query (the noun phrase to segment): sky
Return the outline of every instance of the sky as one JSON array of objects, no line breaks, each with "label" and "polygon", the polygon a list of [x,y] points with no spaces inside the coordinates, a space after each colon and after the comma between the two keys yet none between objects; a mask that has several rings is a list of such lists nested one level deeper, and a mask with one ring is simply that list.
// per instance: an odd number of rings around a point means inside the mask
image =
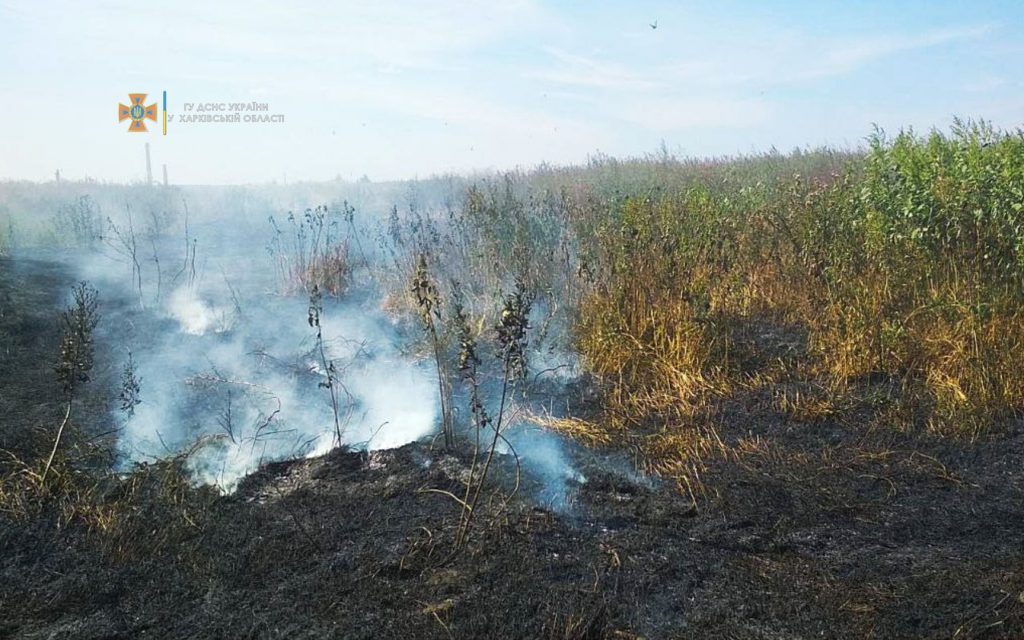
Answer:
[{"label": "sky", "polygon": [[[0,0],[0,179],[52,180],[57,168],[65,178],[128,182],[145,178],[144,144],[150,142],[155,174],[166,164],[172,184],[245,184],[305,180],[406,179],[441,174],[581,163],[593,155],[638,156],[665,149],[682,156],[717,156],[817,146],[857,147],[876,124],[887,130],[947,128],[954,116],[985,119],[1010,130],[1024,125],[1024,1],[690,2],[392,1],[277,2]],[[118,122],[118,105],[137,92],[158,103],[167,91],[169,128],[147,121],[148,133],[128,133],[129,122]],[[234,122],[184,122],[181,117],[219,114],[199,107],[225,105],[229,113],[242,104],[262,103],[283,122]]]}]

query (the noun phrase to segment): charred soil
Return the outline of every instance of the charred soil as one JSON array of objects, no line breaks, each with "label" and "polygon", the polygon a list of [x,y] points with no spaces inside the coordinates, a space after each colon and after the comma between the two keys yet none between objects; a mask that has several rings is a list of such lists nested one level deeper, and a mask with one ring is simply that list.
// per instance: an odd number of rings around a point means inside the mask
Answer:
[{"label": "charred soil", "polygon": [[[80,503],[44,497],[19,511],[0,511],[0,638],[766,638],[1023,637],[1024,624],[1024,428],[1012,427],[1001,435],[973,443],[827,421],[795,422],[761,411],[748,411],[745,399],[736,397],[722,413],[723,438],[753,442],[745,456],[709,462],[704,493],[694,502],[670,483],[634,474],[618,452],[579,448],[571,455],[582,476],[558,510],[547,506],[529,472],[520,477],[513,459],[502,455],[465,547],[454,548],[461,508],[446,492],[460,494],[471,460],[464,451],[446,453],[424,442],[372,453],[338,450],[320,458],[267,464],[226,497],[188,485],[178,459],[120,475],[79,470]],[[4,400],[0,448],[31,456],[37,432],[46,434],[60,407],[47,399],[55,343],[52,318],[59,301],[46,292],[70,282],[52,263],[0,264],[0,393]],[[15,467],[4,458],[0,471],[8,474]]]}]

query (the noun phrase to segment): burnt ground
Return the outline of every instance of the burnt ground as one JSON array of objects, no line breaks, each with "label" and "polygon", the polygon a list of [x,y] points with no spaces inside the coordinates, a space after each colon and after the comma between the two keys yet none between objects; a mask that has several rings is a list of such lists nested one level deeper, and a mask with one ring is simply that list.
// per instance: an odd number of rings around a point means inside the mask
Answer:
[{"label": "burnt ground", "polygon": [[[532,498],[537,490],[529,476],[513,496],[514,464],[502,457],[464,548],[453,551],[461,511],[452,499],[434,490],[458,491],[470,460],[465,454],[444,454],[421,442],[374,455],[340,450],[316,459],[271,464],[249,477],[231,497],[188,488],[173,462],[145,467],[126,477],[88,475],[88,488],[76,502],[42,499],[22,511],[0,511],[0,638],[1022,638],[1024,630],[1024,428],[1016,424],[992,439],[970,443],[828,419],[797,422],[766,410],[753,398],[736,397],[722,411],[722,432],[743,454],[712,460],[704,474],[706,490],[696,505],[668,482],[634,476],[609,452],[580,449],[573,456],[586,480],[573,487],[566,509],[554,512]],[[34,433],[59,416],[59,398],[48,385],[56,334],[50,320],[70,279],[51,263],[15,271],[0,261],[0,396],[0,449],[28,447],[18,433]]]}]

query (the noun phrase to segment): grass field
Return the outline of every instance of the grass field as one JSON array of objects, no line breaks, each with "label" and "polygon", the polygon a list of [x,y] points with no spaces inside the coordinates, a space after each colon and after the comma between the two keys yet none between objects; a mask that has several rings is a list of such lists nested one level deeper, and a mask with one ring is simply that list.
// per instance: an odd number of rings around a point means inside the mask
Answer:
[{"label": "grass field", "polygon": [[[1,635],[15,637],[304,637],[619,637],[1022,637],[1024,630],[1024,376],[1024,135],[961,121],[950,132],[871,134],[863,151],[809,150],[720,159],[682,160],[665,155],[473,178],[441,178],[408,185],[301,186],[286,194],[180,188],[2,185],[0,195],[10,208],[0,238],[0,512]],[[438,435],[389,451],[362,451],[359,445],[359,378],[382,352],[366,342],[338,357],[335,317],[357,317],[429,377]],[[133,423],[126,345],[141,364],[141,412],[191,345],[171,317],[182,298],[193,307],[218,309],[187,382],[193,395],[177,414],[195,438],[142,466],[118,447]],[[219,447],[256,447],[269,425],[284,433],[314,418],[316,434],[343,446],[322,457],[262,455],[233,494],[198,486],[191,460]],[[57,324],[74,282],[98,275],[100,317],[94,338],[73,340],[73,314]],[[320,413],[288,414],[288,401],[269,411],[264,388],[276,379],[303,387],[301,406],[318,405]],[[218,369],[217,353],[237,350],[238,371]],[[292,335],[301,336],[301,354],[273,349]],[[387,390],[398,369],[390,360],[375,386]],[[563,502],[546,501],[554,472]],[[288,214],[281,201],[299,201],[306,213]],[[253,435],[234,423],[241,415],[257,425]],[[63,416],[69,433],[53,444]],[[148,346],[172,334],[171,348]],[[385,404],[410,391],[395,386]]]}]

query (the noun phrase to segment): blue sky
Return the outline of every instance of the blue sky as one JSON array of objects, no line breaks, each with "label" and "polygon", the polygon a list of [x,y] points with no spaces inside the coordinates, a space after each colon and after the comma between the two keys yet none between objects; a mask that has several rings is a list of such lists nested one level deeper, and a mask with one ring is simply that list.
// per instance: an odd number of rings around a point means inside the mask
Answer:
[{"label": "blue sky", "polygon": [[[126,181],[143,178],[142,147],[149,140],[156,166],[167,162],[172,182],[215,184],[369,176],[374,179],[423,177],[437,173],[581,162],[595,152],[619,156],[653,153],[662,144],[683,155],[720,155],[825,144],[855,147],[876,123],[887,129],[947,127],[954,115],[986,118],[1005,128],[1024,126],[1024,2],[541,2],[537,1],[321,2],[19,2],[0,1],[0,178],[50,179],[58,167],[66,177]],[[168,90],[169,114],[180,114],[184,103],[265,101],[284,124],[170,124],[165,137],[153,123],[148,134],[128,134],[115,109],[132,92],[145,92],[154,100]]]}]

